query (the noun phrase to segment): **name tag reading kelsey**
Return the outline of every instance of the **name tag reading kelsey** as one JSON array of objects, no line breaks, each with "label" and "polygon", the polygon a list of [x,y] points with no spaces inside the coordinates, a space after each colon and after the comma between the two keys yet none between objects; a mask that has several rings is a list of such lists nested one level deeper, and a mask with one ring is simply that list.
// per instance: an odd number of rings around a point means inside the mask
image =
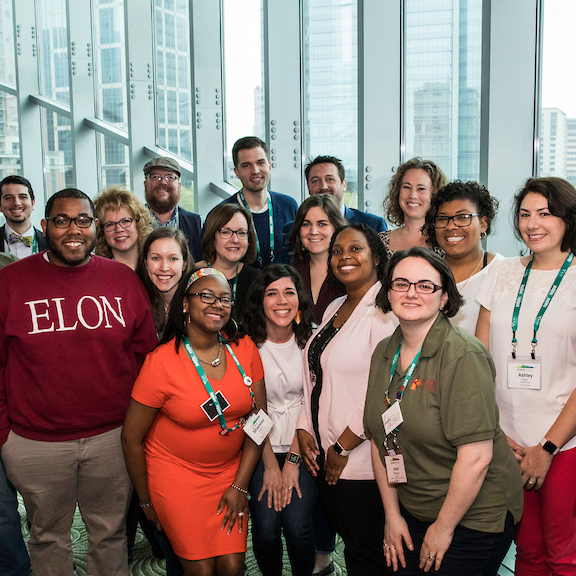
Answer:
[{"label": "name tag reading kelsey", "polygon": [[507,384],[509,389],[541,390],[541,358],[537,356],[535,360],[529,356],[518,356],[514,359],[509,356],[507,364],[508,372],[508,380]]},{"label": "name tag reading kelsey", "polygon": [[262,408],[256,413],[252,413],[246,422],[244,429],[245,433],[258,445],[261,445],[264,440],[265,440],[273,425],[272,421]]}]

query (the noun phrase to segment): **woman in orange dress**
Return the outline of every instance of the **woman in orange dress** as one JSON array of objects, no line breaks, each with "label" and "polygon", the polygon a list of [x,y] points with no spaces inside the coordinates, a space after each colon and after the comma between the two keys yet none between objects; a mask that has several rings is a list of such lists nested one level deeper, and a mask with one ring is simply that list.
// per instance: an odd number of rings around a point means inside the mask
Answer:
[{"label": "woman in orange dress", "polygon": [[128,470],[147,518],[165,531],[182,565],[185,575],[240,576],[244,574],[244,558],[246,547],[249,481],[261,454],[261,448],[243,430],[244,419],[258,407],[266,405],[262,365],[256,346],[248,337],[225,339],[221,332],[234,335],[236,328],[228,326],[233,303],[228,282],[222,273],[215,269],[201,268],[185,278],[173,298],[166,332],[159,347],[147,357],[134,387],[123,431],[123,443]]}]

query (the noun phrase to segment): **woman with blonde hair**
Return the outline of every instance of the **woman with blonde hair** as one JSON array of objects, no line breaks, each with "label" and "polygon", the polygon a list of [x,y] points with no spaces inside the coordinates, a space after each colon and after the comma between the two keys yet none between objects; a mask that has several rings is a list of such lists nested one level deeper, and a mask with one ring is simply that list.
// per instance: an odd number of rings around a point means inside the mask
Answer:
[{"label": "woman with blonde hair", "polygon": [[95,254],[123,262],[135,271],[138,258],[138,253],[146,238],[153,229],[150,214],[142,201],[132,192],[119,185],[112,185],[103,190],[99,196],[94,200],[95,215],[99,221]]}]

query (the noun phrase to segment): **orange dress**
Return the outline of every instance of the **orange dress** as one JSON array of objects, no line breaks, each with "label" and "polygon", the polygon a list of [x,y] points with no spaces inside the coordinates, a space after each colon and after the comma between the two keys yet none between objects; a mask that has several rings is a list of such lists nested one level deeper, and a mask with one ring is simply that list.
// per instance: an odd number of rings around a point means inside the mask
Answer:
[{"label": "orange dress", "polygon": [[[217,508],[224,491],[232,484],[238,469],[245,435],[241,427],[222,437],[218,417],[211,422],[200,406],[210,399],[186,351],[182,348],[176,354],[173,340],[157,348],[147,356],[133,389],[132,398],[140,403],[160,410],[144,441],[150,498],[156,513],[177,555],[185,559],[196,560],[246,551],[247,527],[239,535],[236,524],[230,535],[220,529],[224,515],[216,516]],[[230,355],[226,351],[227,367],[225,375],[220,381],[209,379],[215,393],[221,392],[230,405],[224,412],[228,428],[232,427],[252,409],[250,393]],[[259,354],[253,342],[246,335],[237,346],[232,343],[231,347],[247,375],[255,382],[263,378],[263,369]]]}]

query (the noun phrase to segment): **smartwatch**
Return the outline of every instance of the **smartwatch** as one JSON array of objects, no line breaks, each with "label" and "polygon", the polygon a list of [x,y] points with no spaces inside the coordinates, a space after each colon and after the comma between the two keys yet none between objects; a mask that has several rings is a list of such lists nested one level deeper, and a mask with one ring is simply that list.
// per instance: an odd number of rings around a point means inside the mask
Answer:
[{"label": "smartwatch", "polygon": [[301,456],[300,455],[293,452],[289,452],[286,458],[286,461],[294,465],[299,465],[302,460]]},{"label": "smartwatch", "polygon": [[540,442],[540,444],[545,451],[549,454],[553,456],[557,455],[558,454],[560,450],[554,443],[550,441],[545,438],[543,438]]},{"label": "smartwatch", "polygon": [[343,456],[348,456],[351,452],[351,450],[345,450],[341,444],[337,440],[334,444],[334,450],[338,455]]}]

